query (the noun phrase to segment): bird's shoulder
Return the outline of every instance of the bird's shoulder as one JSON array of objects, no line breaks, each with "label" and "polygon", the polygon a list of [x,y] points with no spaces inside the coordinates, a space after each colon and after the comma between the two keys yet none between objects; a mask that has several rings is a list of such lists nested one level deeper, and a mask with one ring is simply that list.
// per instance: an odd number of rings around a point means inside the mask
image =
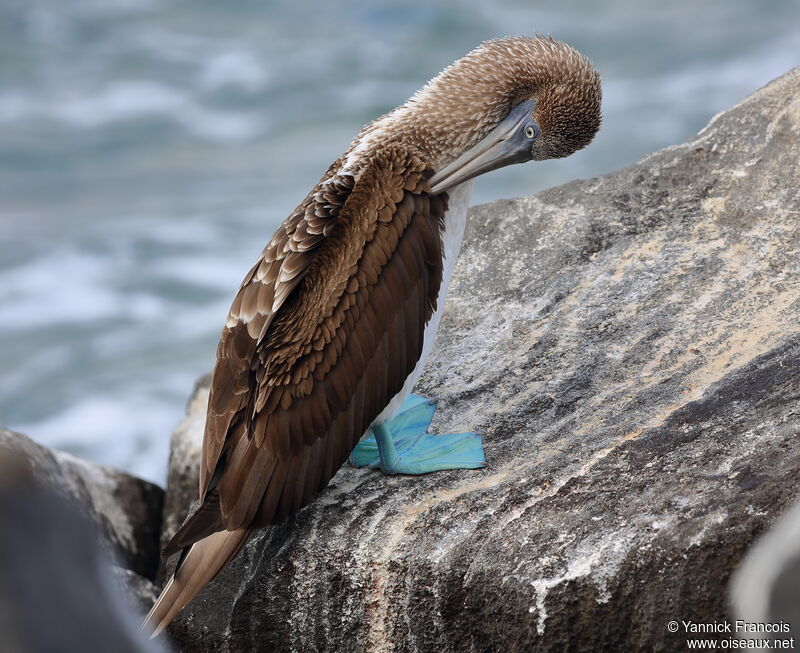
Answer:
[{"label": "bird's shoulder", "polygon": [[369,151],[352,167],[345,156],[337,160],[291,215],[283,222],[244,279],[232,305],[218,345],[216,366],[213,374],[204,442],[204,462],[201,473],[201,495],[207,487],[227,438],[237,431],[261,439],[250,427],[259,413],[271,413],[282,405],[286,409],[296,397],[311,394],[314,382],[334,367],[349,328],[348,309],[355,304],[358,289],[375,283],[414,214],[442,215],[445,197],[430,197],[427,179],[431,173],[430,167],[416,152],[397,143]]}]

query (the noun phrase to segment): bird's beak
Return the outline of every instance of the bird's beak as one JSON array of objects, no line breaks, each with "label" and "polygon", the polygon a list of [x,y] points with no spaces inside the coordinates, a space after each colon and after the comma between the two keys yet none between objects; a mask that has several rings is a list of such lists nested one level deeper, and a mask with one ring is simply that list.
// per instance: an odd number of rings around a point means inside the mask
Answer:
[{"label": "bird's beak", "polygon": [[462,155],[443,168],[430,178],[429,183],[433,194],[445,191],[463,182],[482,174],[511,164],[529,161],[533,158],[532,148],[534,139],[526,136],[524,126],[532,121],[532,115],[536,104],[536,100],[529,100],[514,107],[505,119],[478,143]]}]

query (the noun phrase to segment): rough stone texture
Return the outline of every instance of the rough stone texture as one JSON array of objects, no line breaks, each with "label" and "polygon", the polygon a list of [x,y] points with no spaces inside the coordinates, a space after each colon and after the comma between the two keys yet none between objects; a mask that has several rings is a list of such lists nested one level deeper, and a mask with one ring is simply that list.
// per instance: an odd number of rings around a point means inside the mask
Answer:
[{"label": "rough stone texture", "polygon": [[156,485],[106,466],[89,463],[62,452],[52,450],[37,444],[24,435],[0,428],[0,456],[19,453],[29,460],[37,481],[45,484],[81,507],[91,518],[98,528],[105,548],[116,557],[118,564],[144,577],[153,578],[157,569],[159,558],[158,540],[164,491]]},{"label": "rough stone texture", "polygon": [[128,569],[114,566],[113,571],[116,582],[122,594],[126,599],[132,610],[138,617],[143,618],[149,611],[158,596],[158,590],[151,580],[143,577]]},{"label": "rough stone texture", "polygon": [[[160,546],[162,550],[190,512],[188,508],[198,501],[199,485],[199,467],[202,450],[202,442],[210,384],[210,373],[198,380],[187,404],[186,415],[176,428],[171,437],[167,484],[167,489],[164,500],[161,529]],[[158,577],[163,581],[166,576],[166,568],[163,560],[159,568]],[[170,574],[173,566],[169,566]]]},{"label": "rough stone texture", "polygon": [[[584,651],[685,650],[685,635],[668,633],[669,620],[724,620],[728,577],[753,540],[796,495],[800,453],[800,230],[800,69],[795,69],[712,121],[693,141],[652,154],[632,167],[521,199],[474,208],[435,353],[417,391],[442,399],[434,427],[440,432],[476,429],[486,434],[488,469],[391,478],[376,472],[345,467],[314,503],[282,525],[260,533],[181,616],[170,632],[184,651]],[[176,446],[195,454],[202,434],[203,391],[196,396]],[[172,458],[187,485],[168,489],[194,497],[196,478],[186,474],[198,461]],[[168,536],[187,511],[167,516]]]}]

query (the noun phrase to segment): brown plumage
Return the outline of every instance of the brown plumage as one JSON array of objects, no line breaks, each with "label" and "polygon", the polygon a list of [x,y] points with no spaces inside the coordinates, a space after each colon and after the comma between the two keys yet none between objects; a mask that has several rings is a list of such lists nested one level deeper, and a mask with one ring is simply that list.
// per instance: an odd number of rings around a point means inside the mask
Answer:
[{"label": "brown plumage", "polygon": [[600,78],[586,59],[562,43],[542,38],[512,38],[487,42],[448,68],[401,107],[366,126],[274,236],[242,283],[222,332],[211,387],[200,474],[200,508],[182,525],[165,550],[165,555],[183,551],[181,563],[146,620],[159,631],[242,548],[252,530],[279,522],[312,500],[344,462],[359,439],[403,389],[420,362],[431,317],[443,300],[447,194],[431,192],[430,176],[483,139],[521,101],[536,99],[534,118],[542,128],[528,158],[564,157],[590,142],[600,122]]}]

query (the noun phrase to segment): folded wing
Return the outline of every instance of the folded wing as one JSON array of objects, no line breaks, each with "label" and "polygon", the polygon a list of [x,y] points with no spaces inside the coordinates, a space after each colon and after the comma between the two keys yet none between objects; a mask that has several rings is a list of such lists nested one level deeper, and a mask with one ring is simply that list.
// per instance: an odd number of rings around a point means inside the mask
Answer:
[{"label": "folded wing", "polygon": [[386,147],[353,177],[339,172],[321,184],[286,222],[246,278],[236,298],[220,342],[212,382],[201,472],[201,508],[187,521],[169,545],[167,553],[184,548],[216,531],[261,527],[282,520],[311,500],[346,460],[355,444],[404,383],[421,356],[425,326],[434,309],[442,274],[441,226],[447,198],[429,195],[423,161],[399,147]]}]

